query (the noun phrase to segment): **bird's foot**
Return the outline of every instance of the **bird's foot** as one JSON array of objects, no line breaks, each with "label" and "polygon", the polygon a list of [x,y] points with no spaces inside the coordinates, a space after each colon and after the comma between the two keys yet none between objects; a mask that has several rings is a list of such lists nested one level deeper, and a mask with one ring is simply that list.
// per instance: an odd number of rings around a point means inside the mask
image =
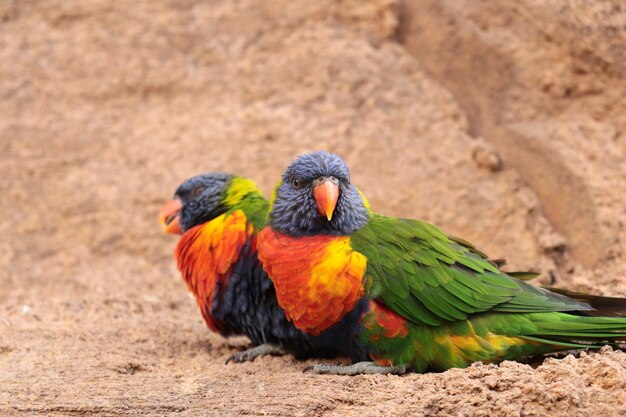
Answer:
[{"label": "bird's foot", "polygon": [[318,364],[310,365],[304,368],[302,372],[306,372],[310,370],[317,374],[347,375],[351,376],[363,374],[384,374],[382,375],[390,374],[401,375],[407,372],[406,366],[382,366],[372,362],[359,362],[354,364],[345,366],[339,365]]},{"label": "bird's foot", "polygon": [[228,358],[225,362],[227,365],[229,362],[240,363],[250,361],[254,361],[257,357],[267,355],[283,355],[287,353],[284,349],[279,346],[271,344],[263,344],[235,353]]}]

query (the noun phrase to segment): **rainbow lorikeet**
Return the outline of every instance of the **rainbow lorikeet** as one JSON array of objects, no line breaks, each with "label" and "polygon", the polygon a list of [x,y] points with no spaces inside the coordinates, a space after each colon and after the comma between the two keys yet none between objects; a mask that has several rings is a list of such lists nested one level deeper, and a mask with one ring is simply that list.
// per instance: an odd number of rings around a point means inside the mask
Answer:
[{"label": "rainbow lorikeet", "polygon": [[[194,297],[208,328],[224,336],[247,335],[256,347],[232,355],[227,361],[240,362],[253,359],[259,355],[291,353],[298,357],[327,357],[336,354],[336,342],[313,337],[297,329],[286,317],[282,309],[278,306],[273,285],[259,263],[256,250],[257,232],[265,225],[270,205],[250,179],[224,173],[208,173],[187,179],[177,189],[172,200],[164,205],[160,214],[161,224],[167,233],[182,234],[174,253],[181,274]],[[341,333],[341,325],[336,331]]]},{"label": "rainbow lorikeet", "polygon": [[[626,300],[580,295],[576,299],[534,286],[505,273],[467,242],[448,236],[434,226],[417,220],[401,219],[374,214],[362,195],[351,182],[348,167],[339,156],[322,151],[299,157],[287,168],[276,190],[268,226],[259,233],[257,242],[260,260],[274,283],[279,304],[296,327],[313,336],[321,337],[341,322],[344,329],[342,345],[350,348],[342,350],[357,363],[348,366],[316,365],[311,367],[315,372],[353,375],[361,373],[404,373],[408,368],[418,372],[464,367],[476,361],[489,363],[531,355],[570,349],[594,347],[626,339],[626,318],[591,316],[602,312],[603,300],[617,316],[626,312]],[[362,359],[361,352],[366,352],[367,360]],[[352,318],[349,323],[344,322],[349,314]]]}]

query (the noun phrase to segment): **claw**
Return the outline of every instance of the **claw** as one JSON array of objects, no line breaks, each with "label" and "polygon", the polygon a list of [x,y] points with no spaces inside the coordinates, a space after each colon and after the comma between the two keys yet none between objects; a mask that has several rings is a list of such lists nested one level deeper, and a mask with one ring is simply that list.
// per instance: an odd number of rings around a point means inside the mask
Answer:
[{"label": "claw", "polygon": [[267,355],[283,355],[287,353],[282,347],[270,344],[263,344],[246,350],[234,353],[226,359],[225,364],[232,362],[237,363],[241,363],[249,361],[254,361],[257,357]]},{"label": "claw", "polygon": [[394,366],[382,366],[372,362],[359,362],[352,365],[343,366],[339,365],[315,364],[306,366],[303,370],[304,373],[310,370],[317,374],[322,374],[345,375],[351,376],[365,374],[380,374],[385,375],[390,374],[401,375],[407,372],[406,367],[402,365]]},{"label": "claw", "polygon": [[246,360],[242,354],[246,351],[242,352],[238,352],[234,354],[233,354],[226,359],[225,364],[227,364],[231,362],[238,363],[245,362]]}]

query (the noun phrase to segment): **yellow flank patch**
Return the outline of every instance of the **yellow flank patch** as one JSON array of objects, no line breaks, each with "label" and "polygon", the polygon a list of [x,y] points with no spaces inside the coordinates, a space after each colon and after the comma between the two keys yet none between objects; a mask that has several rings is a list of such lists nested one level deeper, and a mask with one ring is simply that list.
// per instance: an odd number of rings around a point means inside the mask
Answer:
[{"label": "yellow flank patch", "polygon": [[231,207],[239,203],[245,196],[251,192],[257,191],[258,189],[256,185],[252,180],[245,178],[240,177],[236,177],[232,179],[229,187],[228,187],[224,201],[226,205]]},{"label": "yellow flank patch", "polygon": [[453,345],[459,349],[463,351],[472,351],[477,352],[482,349],[475,335],[469,336],[455,336],[448,336]]},{"label": "yellow flank patch", "polygon": [[519,345],[523,345],[527,343],[525,340],[517,337],[504,336],[500,335],[490,334],[486,337],[487,344],[488,342],[495,350],[499,352],[503,352],[512,346]]},{"label": "yellow flank patch", "polygon": [[470,362],[478,360],[488,361],[488,362],[497,360],[507,354],[512,347],[525,345],[527,343],[523,338],[493,334],[488,334],[484,336],[479,336],[472,332],[472,334],[466,335],[439,335],[435,336],[436,343],[446,350],[451,350],[466,362]]}]

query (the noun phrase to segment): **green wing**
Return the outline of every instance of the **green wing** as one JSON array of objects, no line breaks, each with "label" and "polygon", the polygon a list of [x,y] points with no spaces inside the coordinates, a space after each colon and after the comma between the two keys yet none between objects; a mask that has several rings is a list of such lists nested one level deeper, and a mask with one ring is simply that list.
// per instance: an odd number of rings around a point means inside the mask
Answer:
[{"label": "green wing", "polygon": [[459,239],[448,237],[435,226],[415,220],[400,219],[374,215],[366,226],[351,236],[351,247],[367,257],[366,283],[372,298],[377,298],[397,313],[414,322],[431,325],[439,325],[445,321],[465,320],[469,314],[489,311],[521,313],[584,310],[593,309],[586,303],[533,286],[502,272],[480,252],[468,243]]}]

